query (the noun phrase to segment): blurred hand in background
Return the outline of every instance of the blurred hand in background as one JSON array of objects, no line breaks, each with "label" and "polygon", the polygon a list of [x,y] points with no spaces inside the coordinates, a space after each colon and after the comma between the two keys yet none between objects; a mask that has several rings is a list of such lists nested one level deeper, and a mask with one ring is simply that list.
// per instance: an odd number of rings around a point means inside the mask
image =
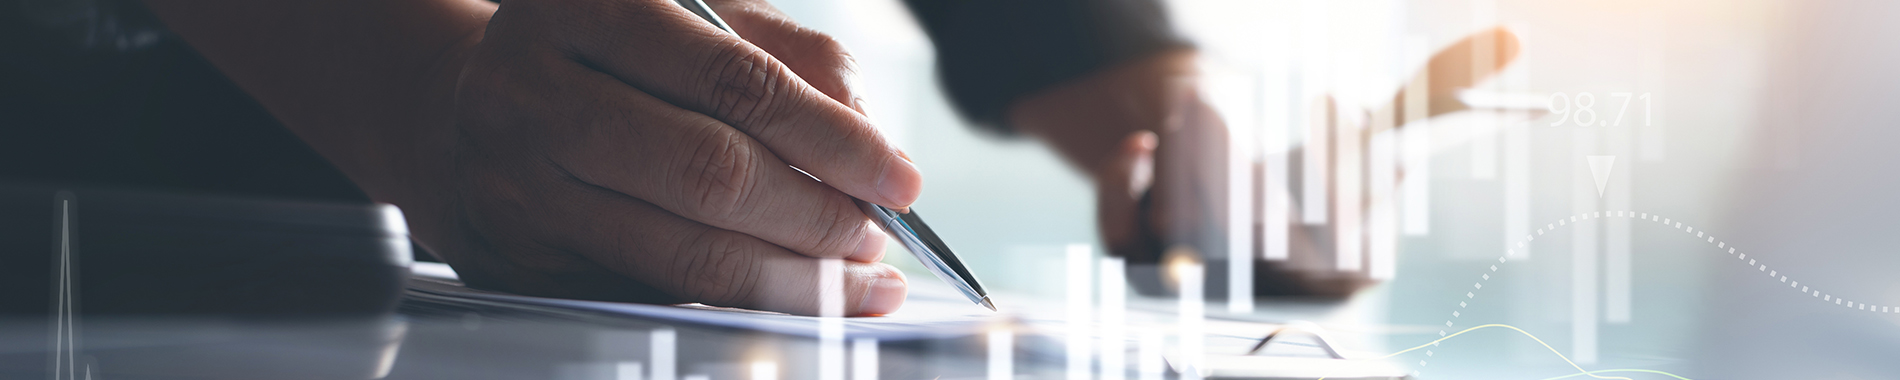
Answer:
[{"label": "blurred hand in background", "polygon": [[[1010,109],[1008,121],[1020,131],[1044,141],[1093,180],[1097,196],[1099,228],[1111,255],[1125,257],[1131,265],[1161,263],[1164,252],[1193,252],[1199,262],[1226,251],[1228,212],[1254,213],[1254,229],[1266,225],[1252,209],[1235,210],[1227,204],[1229,152],[1227,125],[1201,95],[1194,50],[1177,49],[1112,66],[1024,98]],[[1456,95],[1494,74],[1517,56],[1517,40],[1510,32],[1500,28],[1477,32],[1437,52],[1408,84],[1430,83],[1429,88],[1401,88],[1391,99],[1369,110],[1342,106],[1330,97],[1311,100],[1308,119],[1317,124],[1298,128],[1325,128],[1328,139],[1317,143],[1338,144],[1337,138],[1349,138],[1361,165],[1369,161],[1371,136],[1397,131],[1374,125],[1375,118],[1388,117],[1396,128],[1409,121],[1468,110]],[[1345,296],[1374,282],[1367,272],[1334,270],[1338,223],[1308,225],[1297,220],[1302,213],[1298,201],[1289,203],[1288,259],[1281,261],[1253,260],[1255,295]],[[1338,159],[1326,156],[1327,182],[1321,186],[1328,194],[1328,221],[1339,221],[1340,202],[1359,202],[1358,213],[1369,213],[1372,181],[1357,180],[1359,198],[1341,199],[1336,182]],[[1304,148],[1296,147],[1289,153],[1289,192],[1297,201]],[[1406,115],[1405,93],[1424,91],[1424,115]],[[1137,284],[1138,288],[1153,292],[1167,284]],[[1490,51],[1496,56],[1479,60],[1473,51]],[[1246,173],[1264,173],[1256,161]],[[1162,278],[1131,273],[1131,278]],[[1261,258],[1261,252],[1250,249],[1250,257]],[[1226,261],[1221,254],[1211,261]]]}]

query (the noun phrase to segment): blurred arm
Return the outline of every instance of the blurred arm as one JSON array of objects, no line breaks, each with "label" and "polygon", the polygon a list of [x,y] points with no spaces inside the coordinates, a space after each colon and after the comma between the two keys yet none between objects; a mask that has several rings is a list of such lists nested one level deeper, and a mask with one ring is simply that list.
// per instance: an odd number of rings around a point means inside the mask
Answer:
[{"label": "blurred arm", "polygon": [[[476,41],[495,5],[477,0],[369,1],[353,0],[296,1],[208,0],[146,0],[146,5],[170,28],[304,140],[372,196],[397,192],[382,185],[421,175],[418,162],[443,155],[415,149],[421,134],[438,132],[441,118],[426,112],[445,109],[449,96],[441,91],[457,71],[446,55],[456,46]],[[377,198],[401,204],[400,199]]]},{"label": "blurred arm", "polygon": [[968,118],[986,128],[1007,133],[1016,131],[1006,117],[1011,107],[1029,95],[1080,78],[1107,67],[1170,50],[1182,49],[1189,45],[1174,34],[1158,0],[905,0],[935,44],[942,80],[957,108]]}]

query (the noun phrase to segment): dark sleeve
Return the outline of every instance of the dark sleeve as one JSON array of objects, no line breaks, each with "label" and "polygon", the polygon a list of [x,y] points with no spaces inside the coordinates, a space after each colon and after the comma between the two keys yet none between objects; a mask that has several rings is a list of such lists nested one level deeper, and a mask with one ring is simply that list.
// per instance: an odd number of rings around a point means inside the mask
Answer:
[{"label": "dark sleeve", "polygon": [[336,169],[164,25],[137,0],[0,0],[0,183],[28,183],[298,199],[323,199],[367,202],[369,198]]},{"label": "dark sleeve", "polygon": [[965,117],[987,129],[1010,132],[1003,119],[1009,105],[1022,97],[1113,64],[1186,45],[1171,29],[1159,0],[904,0],[934,42],[941,79],[953,103]]}]

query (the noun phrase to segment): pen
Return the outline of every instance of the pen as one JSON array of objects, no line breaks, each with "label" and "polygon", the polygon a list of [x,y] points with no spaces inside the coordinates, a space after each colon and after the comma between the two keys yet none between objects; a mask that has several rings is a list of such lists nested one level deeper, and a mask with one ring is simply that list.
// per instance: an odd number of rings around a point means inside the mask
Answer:
[{"label": "pen", "polygon": [[[940,279],[952,285],[973,302],[995,311],[996,308],[975,277],[924,222],[913,208],[901,213],[886,207],[854,199],[859,208],[884,230],[896,239]],[[681,6],[724,31],[738,35],[735,31],[705,4],[703,0],[674,0]]]}]

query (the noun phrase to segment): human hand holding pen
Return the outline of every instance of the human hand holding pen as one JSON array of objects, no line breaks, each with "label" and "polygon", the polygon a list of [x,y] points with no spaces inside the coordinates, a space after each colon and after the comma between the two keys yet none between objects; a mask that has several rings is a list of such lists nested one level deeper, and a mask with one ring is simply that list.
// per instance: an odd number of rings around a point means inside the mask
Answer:
[{"label": "human hand holding pen", "polygon": [[718,30],[668,0],[508,1],[498,5],[479,0],[279,2],[226,1],[178,2],[151,0],[151,7],[176,31],[376,200],[402,206],[417,241],[452,265],[470,286],[532,295],[655,303],[697,303],[817,315],[820,285],[819,258],[845,258],[846,315],[891,313],[901,305],[908,286],[902,273],[880,262],[885,238],[854,205],[853,197],[900,210],[920,196],[921,173],[864,118],[849,82],[855,68],[847,53],[829,37],[797,25],[762,1],[712,1],[743,38]]},{"label": "human hand holding pen", "polygon": [[[461,92],[471,101],[460,120],[474,148],[518,154],[499,161],[476,157],[472,187],[509,182],[547,189],[567,185],[571,199],[545,199],[558,193],[519,197],[516,192],[474,194],[485,199],[465,209],[471,219],[497,226],[485,235],[522,236],[522,246],[577,253],[627,285],[548,288],[557,296],[571,290],[590,295],[646,294],[645,302],[694,302],[816,315],[818,258],[847,258],[847,314],[891,313],[903,302],[905,280],[894,268],[876,262],[883,254],[884,237],[858,210],[852,197],[895,208],[907,207],[920,193],[921,175],[853,106],[859,103],[848,84],[853,68],[848,55],[830,38],[795,24],[761,1],[712,2],[744,39],[723,33],[671,4],[599,3],[599,7],[526,5],[519,14],[504,3],[490,27],[491,36],[514,32],[544,41],[571,41],[567,48],[499,39],[491,50],[479,49],[464,72],[464,89],[471,79],[495,80],[501,91]],[[544,90],[513,79],[537,77],[510,58],[536,53],[577,58],[533,71],[565,70],[573,80]],[[540,118],[576,117],[578,123],[561,132],[533,131],[524,136],[517,111],[540,113]],[[575,30],[592,35],[560,36],[550,23],[600,19],[599,29]],[[557,94],[575,91],[577,97],[541,103],[518,94]],[[495,272],[506,277],[538,271],[505,265]],[[509,176],[501,173],[528,173],[516,167],[541,167],[539,175]],[[814,181],[787,165],[796,166],[826,182]],[[522,201],[546,206],[516,208]]]}]

